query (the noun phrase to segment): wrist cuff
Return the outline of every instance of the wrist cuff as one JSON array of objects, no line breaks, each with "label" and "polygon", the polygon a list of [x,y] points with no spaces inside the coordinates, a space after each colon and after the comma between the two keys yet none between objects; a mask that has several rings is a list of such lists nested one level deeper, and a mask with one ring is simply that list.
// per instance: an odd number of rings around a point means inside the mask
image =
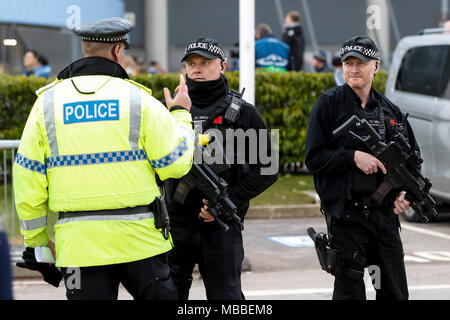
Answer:
[{"label": "wrist cuff", "polygon": [[173,106],[170,108],[170,112],[178,110],[185,110],[189,112],[185,107],[181,106]]}]

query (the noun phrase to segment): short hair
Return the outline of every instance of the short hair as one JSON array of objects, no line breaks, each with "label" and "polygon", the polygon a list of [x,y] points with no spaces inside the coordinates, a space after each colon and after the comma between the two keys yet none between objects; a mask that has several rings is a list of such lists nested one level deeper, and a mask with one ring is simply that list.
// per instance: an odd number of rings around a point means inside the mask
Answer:
[{"label": "short hair", "polygon": [[36,51],[31,49],[27,49],[25,53],[30,52],[32,53],[39,63],[45,66],[46,65],[48,65],[48,59],[44,56]]},{"label": "short hair", "polygon": [[118,42],[116,43],[104,42],[82,41],[82,51],[84,56],[87,57],[92,56],[96,56],[109,57],[111,53],[111,48],[116,45],[122,43]]},{"label": "short hair", "polygon": [[290,17],[292,21],[296,22],[300,21],[300,19],[301,17],[299,12],[298,11],[292,10],[293,11],[289,11],[286,15]]},{"label": "short hair", "polygon": [[264,23],[260,23],[256,28],[256,33],[260,35],[261,39],[262,38],[273,35],[272,34],[272,30],[271,28],[268,24]]}]

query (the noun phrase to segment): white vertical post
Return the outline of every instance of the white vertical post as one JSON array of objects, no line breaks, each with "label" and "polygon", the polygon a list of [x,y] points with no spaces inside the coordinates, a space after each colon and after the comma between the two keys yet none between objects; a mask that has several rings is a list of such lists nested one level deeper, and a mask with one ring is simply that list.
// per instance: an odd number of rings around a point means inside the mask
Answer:
[{"label": "white vertical post", "polygon": [[443,24],[448,18],[449,3],[448,0],[441,0],[441,23]]},{"label": "white vertical post", "polygon": [[168,66],[168,0],[145,0],[144,4],[145,16],[145,42],[146,56],[147,60],[155,60],[159,62],[163,68],[167,70]]},{"label": "white vertical post", "polygon": [[307,0],[302,0],[301,2],[303,10],[302,14],[305,16],[306,23],[307,25],[307,29],[309,33],[314,51],[320,50],[319,49],[315,33],[315,30],[312,22],[312,18],[310,13],[309,6]]},{"label": "white vertical post", "polygon": [[244,99],[251,104],[255,104],[255,48],[254,44],[255,40],[255,0],[240,0],[239,3],[239,76],[240,92],[245,87]]},{"label": "white vertical post", "polygon": [[374,39],[378,46],[381,53],[382,59],[382,64],[384,68],[388,69],[390,64],[390,37],[389,14],[388,12],[389,8],[387,2],[389,0],[366,0],[367,6],[366,14],[368,15],[366,20],[367,34]]}]

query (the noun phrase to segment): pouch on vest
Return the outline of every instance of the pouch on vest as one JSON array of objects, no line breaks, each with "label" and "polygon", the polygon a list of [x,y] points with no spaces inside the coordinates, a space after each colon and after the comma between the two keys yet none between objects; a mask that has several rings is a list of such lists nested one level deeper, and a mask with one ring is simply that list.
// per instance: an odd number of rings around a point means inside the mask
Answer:
[{"label": "pouch on vest", "polygon": [[161,230],[166,241],[169,237],[170,225],[169,217],[166,205],[164,198],[158,197],[153,201],[153,206],[155,226],[156,229],[161,229]]},{"label": "pouch on vest", "polygon": [[367,175],[362,170],[357,169],[350,172],[350,176],[351,190],[353,194],[369,195],[376,191],[377,187],[377,174],[371,174]]}]

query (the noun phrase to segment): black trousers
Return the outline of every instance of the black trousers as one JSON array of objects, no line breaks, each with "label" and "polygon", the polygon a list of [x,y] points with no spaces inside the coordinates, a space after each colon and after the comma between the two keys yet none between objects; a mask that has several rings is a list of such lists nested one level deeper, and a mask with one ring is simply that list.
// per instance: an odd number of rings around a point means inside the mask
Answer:
[{"label": "black trousers", "polygon": [[7,233],[0,229],[0,300],[13,300],[12,287],[12,274],[10,257],[10,253]]},{"label": "black trousers", "polygon": [[170,276],[168,265],[168,253],[164,253],[150,258],[126,263],[100,266],[73,268],[61,268],[66,288],[66,296],[68,300],[117,300],[119,286],[120,282],[132,296],[136,300],[176,300],[176,289]]},{"label": "black trousers", "polygon": [[170,253],[169,260],[169,264],[173,280],[178,291],[178,299],[187,301],[192,281],[192,272],[197,262],[204,284],[206,291],[207,300],[243,300],[244,296],[241,290],[241,277],[244,254],[241,229],[239,225],[233,221],[229,221],[230,230],[226,232],[217,228],[208,228],[197,230],[172,226],[171,231],[174,243],[174,248]]},{"label": "black trousers", "polygon": [[[408,291],[402,243],[399,232],[399,219],[390,208],[382,207],[371,208],[367,220],[362,213],[362,208],[354,202],[347,208],[341,217],[332,219],[331,223],[332,245],[342,248],[346,253],[343,258],[346,270],[348,268],[363,272],[365,267],[371,266],[375,273],[379,269],[379,274],[374,274],[372,280],[375,280],[376,300],[408,300]],[[353,299],[366,300],[365,285],[362,276],[359,280],[349,277],[346,273],[335,277],[333,300]],[[364,259],[357,259],[363,257]]]}]

